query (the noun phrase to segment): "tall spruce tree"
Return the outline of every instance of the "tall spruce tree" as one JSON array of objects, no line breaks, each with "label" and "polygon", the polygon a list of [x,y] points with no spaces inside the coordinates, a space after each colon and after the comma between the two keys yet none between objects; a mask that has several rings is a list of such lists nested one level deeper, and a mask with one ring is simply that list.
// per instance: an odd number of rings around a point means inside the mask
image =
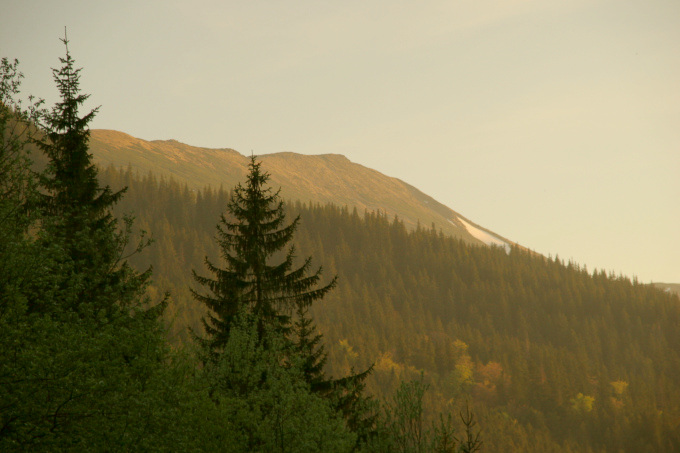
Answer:
[{"label": "tall spruce tree", "polygon": [[[193,272],[195,281],[208,289],[209,293],[204,295],[192,289],[193,296],[210,310],[202,320],[207,337],[196,337],[205,354],[205,360],[213,363],[219,361],[221,353],[229,340],[232,328],[244,313],[256,321],[261,342],[267,343],[267,331],[277,331],[287,342],[286,351],[290,363],[298,363],[311,391],[331,401],[335,410],[343,415],[349,428],[363,437],[371,430],[374,420],[369,414],[370,410],[367,398],[362,395],[365,386],[364,382],[371,369],[339,379],[326,378],[323,370],[326,358],[321,334],[317,333],[307,310],[314,302],[323,298],[336,284],[337,276],[324,286],[318,287],[322,271],[321,267],[310,275],[311,256],[298,267],[294,266],[295,248],[289,245],[300,220],[299,216],[286,226],[284,207],[278,191],[274,192],[268,185],[269,174],[262,171],[260,162],[252,155],[245,187],[238,183],[227,206],[228,219],[223,213],[217,226],[219,244],[226,268],[217,267],[206,256],[205,263],[213,277],[204,277]],[[296,313],[295,321],[291,322],[294,309]]]},{"label": "tall spruce tree", "polygon": [[[134,273],[120,257],[128,237],[125,230],[119,231],[109,209],[121,195],[99,187],[87,148],[87,124],[91,117],[79,118],[77,111],[84,98],[78,95],[78,76],[68,51],[61,70],[54,72],[62,98],[52,112],[42,117],[47,127],[39,143],[48,156],[50,165],[37,188],[27,152],[39,103],[24,110],[16,100],[20,78],[16,64],[3,59],[0,65],[0,269],[0,451],[30,451],[189,450],[195,448],[195,423],[178,421],[192,410],[178,409],[183,400],[193,406],[196,398],[184,392],[185,370],[170,368],[170,355],[156,309],[148,310],[143,296],[147,274]],[[171,434],[162,428],[171,425],[176,428]],[[191,446],[181,444],[191,438]]]},{"label": "tall spruce tree", "polygon": [[[249,165],[250,170],[245,186],[238,183],[227,206],[228,217],[222,214],[217,227],[217,241],[226,264],[225,268],[218,267],[206,257],[205,262],[208,270],[214,277],[204,277],[193,271],[195,281],[209,290],[209,294],[202,294],[192,289],[193,296],[210,310],[203,322],[207,338],[197,338],[209,356],[214,357],[226,343],[232,325],[238,313],[245,312],[255,316],[261,324],[261,330],[267,325],[285,332],[290,329],[290,314],[299,305],[306,307],[320,299],[336,285],[336,278],[324,286],[318,287],[322,272],[321,266],[310,275],[311,257],[307,258],[299,267],[294,267],[295,247],[289,246],[299,221],[299,216],[287,225],[282,201],[278,191],[274,192],[267,184],[269,174],[261,170],[261,165],[253,155]],[[274,261],[287,246],[287,251],[278,263]]]},{"label": "tall spruce tree", "polygon": [[[53,70],[53,76],[61,97],[50,112],[45,114],[41,125],[45,135],[34,141],[48,158],[47,169],[38,177],[42,191],[39,203],[42,219],[41,240],[52,252],[60,266],[58,274],[63,277],[57,285],[56,298],[62,308],[77,311],[104,312],[105,317],[110,318],[119,310],[138,300],[143,293],[150,275],[150,270],[140,274],[132,269],[123,257],[129,241],[132,218],[125,218],[123,229],[119,227],[118,220],[112,216],[111,210],[124,194],[125,189],[115,192],[109,187],[101,187],[98,180],[98,172],[88,148],[90,132],[88,126],[98,110],[98,107],[81,117],[78,111],[90,95],[81,94],[79,89],[80,69],[76,69],[68,48],[67,34],[62,40],[66,49],[66,57],[60,59],[63,67]],[[34,300],[30,308],[34,311],[48,311],[56,307],[47,307],[44,298],[40,301]],[[142,238],[137,246],[138,251],[148,242]]]}]

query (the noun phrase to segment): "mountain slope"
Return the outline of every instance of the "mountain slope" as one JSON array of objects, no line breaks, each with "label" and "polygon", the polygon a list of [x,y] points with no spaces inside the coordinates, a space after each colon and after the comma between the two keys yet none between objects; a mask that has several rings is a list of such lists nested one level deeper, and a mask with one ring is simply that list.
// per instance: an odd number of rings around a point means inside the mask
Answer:
[{"label": "mountain slope", "polygon": [[[330,154],[309,156],[288,152],[260,155],[264,169],[271,173],[272,187],[281,187],[281,193],[284,199],[309,201],[322,204],[331,203],[341,206],[356,207],[360,213],[364,211],[379,211],[390,217],[397,215],[410,230],[419,224],[429,227],[433,224],[444,233],[471,243],[481,243],[508,246],[511,242],[479,226],[405,182],[352,162],[342,155]],[[249,158],[231,149],[214,149],[194,147],[174,140],[145,141],[121,132],[109,130],[91,130],[90,149],[96,162],[101,166],[130,167],[141,174],[151,171],[157,174],[171,176],[188,185],[191,189],[198,190],[206,186],[231,188],[244,179]]]},{"label": "mountain slope", "polygon": [[654,283],[654,286],[668,293],[676,294],[676,295],[680,296],[680,284],[666,283]]},{"label": "mountain slope", "polygon": [[[402,223],[378,213],[369,213],[362,218],[351,210],[332,205],[318,206],[295,202],[286,204],[287,218],[302,217],[294,242],[300,259],[312,255],[315,266],[323,264],[325,280],[338,275],[338,287],[310,310],[327,347],[329,375],[340,376],[375,365],[367,387],[374,395],[389,396],[401,379],[423,379],[430,388],[425,403],[427,414],[444,410],[458,413],[468,402],[478,417],[486,452],[521,451],[525,452],[680,451],[680,300],[673,293],[601,272],[590,273],[573,263],[541,257],[516,248],[476,247],[426,229],[409,232]],[[107,166],[101,173],[102,182],[114,188],[130,187],[115,214],[134,213],[137,227],[153,234],[156,243],[130,261],[138,269],[154,268],[154,282],[149,295],[158,297],[168,289],[173,296],[166,312],[174,339],[187,339],[187,325],[199,330],[203,307],[192,298],[189,288],[198,289],[190,270],[206,276],[205,255],[215,264],[223,263],[215,239],[215,226],[228,198],[227,190],[201,190],[194,194],[174,180],[137,176]]]}]

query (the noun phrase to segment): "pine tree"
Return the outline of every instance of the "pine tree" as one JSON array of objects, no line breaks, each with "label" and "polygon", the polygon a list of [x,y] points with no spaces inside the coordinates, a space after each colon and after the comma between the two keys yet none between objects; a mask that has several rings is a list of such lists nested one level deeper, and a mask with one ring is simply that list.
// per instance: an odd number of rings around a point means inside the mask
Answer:
[{"label": "pine tree", "polygon": [[269,174],[261,170],[261,163],[252,155],[245,187],[238,183],[227,206],[227,212],[231,218],[222,214],[218,226],[218,243],[227,268],[219,268],[206,257],[205,263],[213,278],[201,276],[193,272],[195,281],[209,290],[209,294],[202,294],[192,289],[193,296],[208,307],[209,312],[203,323],[207,337],[197,339],[210,357],[215,358],[228,339],[230,329],[238,313],[246,312],[256,317],[260,323],[260,332],[267,325],[285,332],[290,329],[290,313],[298,306],[307,307],[321,298],[336,285],[336,278],[325,286],[317,287],[322,273],[321,266],[312,274],[308,275],[311,264],[311,257],[307,258],[301,266],[294,268],[295,248],[290,246],[280,262],[275,262],[277,256],[288,246],[299,223],[299,216],[287,225],[282,201],[278,191],[274,192],[267,185]]}]

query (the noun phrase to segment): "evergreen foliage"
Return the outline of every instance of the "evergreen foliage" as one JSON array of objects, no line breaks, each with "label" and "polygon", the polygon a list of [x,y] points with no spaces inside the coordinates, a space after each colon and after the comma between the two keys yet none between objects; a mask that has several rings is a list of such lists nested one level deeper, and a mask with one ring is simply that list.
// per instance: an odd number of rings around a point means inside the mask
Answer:
[{"label": "evergreen foliage", "polygon": [[[361,213],[346,207],[286,203],[287,215],[303,219],[293,240],[301,254],[323,257],[325,270],[340,276],[336,289],[328,293],[323,304],[310,305],[308,314],[323,334],[327,375],[343,376],[376,363],[366,383],[366,392],[386,400],[403,382],[418,378],[422,370],[429,390],[423,397],[424,416],[429,424],[438,412],[464,413],[467,400],[483,431],[484,451],[542,451],[676,451],[680,442],[674,422],[680,414],[680,335],[677,328],[680,312],[678,297],[632,279],[600,271],[590,271],[556,257],[549,258],[521,250],[470,246],[427,228],[409,232],[401,221],[378,213]],[[183,287],[190,282],[184,269],[199,265],[206,254],[213,260],[220,258],[212,238],[212,219],[217,217],[230,196],[228,191],[211,188],[194,192],[177,182],[161,176],[135,174],[110,168],[102,173],[113,187],[130,185],[130,193],[120,208],[137,211],[142,228],[162,233],[144,260],[134,260],[141,269],[152,263],[158,274],[153,291],[171,290],[177,302],[167,313],[175,320],[174,341],[180,341],[184,324],[198,330],[204,310]],[[570,402],[580,394],[594,399],[591,412],[576,412]],[[452,418],[457,434],[465,431],[460,418]]]},{"label": "evergreen foliage", "polygon": [[[211,396],[224,415],[223,422],[230,430],[227,436],[220,435],[233,451],[350,452],[356,442],[356,435],[347,429],[341,415],[337,413],[329,400],[312,391],[307,381],[299,357],[289,355],[287,340],[282,332],[267,325],[262,332],[256,315],[241,312],[235,317],[223,352],[216,361],[209,363],[205,374],[208,380]],[[288,366],[282,366],[283,357],[288,357]]]},{"label": "evergreen foliage", "polygon": [[[370,403],[362,394],[366,372],[337,380],[326,379],[323,372],[326,356],[321,338],[307,312],[311,305],[335,286],[336,279],[316,290],[322,269],[307,277],[311,259],[294,268],[294,248],[289,248],[281,264],[271,266],[267,260],[289,242],[299,220],[278,230],[284,221],[283,205],[273,194],[274,209],[256,202],[267,191],[248,190],[267,179],[253,158],[249,188],[238,187],[230,207],[247,221],[229,224],[224,217],[223,240],[234,245],[231,263],[244,272],[230,274],[235,283],[238,309],[229,320],[227,336],[215,358],[200,365],[194,356],[170,349],[159,316],[163,307],[148,310],[150,269],[140,275],[122,258],[133,221],[128,217],[121,231],[111,211],[124,192],[101,187],[87,148],[87,124],[94,113],[79,119],[76,107],[86,98],[78,94],[78,75],[68,51],[61,70],[54,72],[63,99],[50,114],[44,112],[44,137],[16,134],[15,124],[22,122],[30,129],[31,111],[23,111],[11,98],[18,93],[17,63],[2,62],[2,108],[0,115],[2,138],[0,188],[1,241],[0,292],[0,451],[231,451],[354,452],[374,421],[359,410]],[[48,168],[36,184],[26,146],[35,142],[47,154]],[[290,320],[294,308],[299,318]],[[142,251],[144,241],[132,253]]]},{"label": "evergreen foliage", "polygon": [[[79,117],[79,107],[90,97],[79,92],[80,69],[73,68],[75,63],[68,50],[68,39],[62,40],[66,49],[66,57],[60,59],[63,67],[53,70],[53,76],[61,97],[52,110],[41,117],[42,135],[33,141],[48,158],[47,169],[39,175],[40,187],[41,228],[39,232],[40,241],[61,269],[52,276],[59,276],[55,296],[66,310],[82,311],[82,315],[98,316],[100,310],[108,320],[115,317],[121,309],[127,310],[132,303],[142,297],[151,270],[140,273],[132,269],[123,258],[129,243],[132,218],[125,218],[122,232],[111,210],[124,194],[125,188],[113,193],[109,186],[101,187],[98,178],[98,170],[88,149],[89,125],[98,109]],[[47,300],[33,300],[29,304],[30,311],[53,311],[58,307],[50,307]],[[141,251],[147,242],[142,238],[134,251]]]},{"label": "evergreen foliage", "polygon": [[90,97],[79,92],[80,69],[73,68],[75,63],[68,50],[68,39],[62,39],[66,49],[66,57],[60,59],[63,66],[59,69],[53,69],[53,75],[61,97],[50,113],[44,116],[42,127],[46,133],[44,138],[36,141],[49,160],[48,168],[41,177],[41,185],[47,191],[43,201],[45,213],[49,216],[60,220],[58,234],[66,239],[66,243],[72,250],[74,259],[79,255],[76,251],[78,242],[76,238],[79,232],[88,228],[107,227],[111,220],[110,209],[123,195],[124,189],[114,193],[109,187],[101,188],[97,177],[98,172],[88,148],[89,130],[88,126],[99,108],[94,109],[81,118],[78,109]]},{"label": "evergreen foliage", "polygon": [[373,410],[373,402],[365,396],[366,379],[374,369],[372,365],[362,372],[356,373],[352,367],[348,375],[342,378],[335,379],[327,377],[326,372],[327,355],[322,335],[309,315],[309,309],[302,304],[298,304],[292,335],[292,348],[293,354],[300,363],[303,374],[312,391],[332,400],[335,408],[343,414],[350,429],[354,432],[359,433],[362,440],[372,435],[377,421],[377,416]]},{"label": "evergreen foliage", "polygon": [[19,98],[21,81],[24,75],[18,70],[18,60],[11,61],[3,57],[0,63],[0,293],[4,300],[1,307],[4,312],[10,304],[9,300],[18,296],[26,282],[25,278],[35,264],[29,242],[25,237],[25,233],[31,222],[30,205],[34,203],[36,182],[30,169],[30,160],[27,146],[31,141],[35,132],[31,125],[41,112],[40,107],[43,101],[37,101],[24,108]]},{"label": "evergreen foliage", "polygon": [[302,370],[313,390],[328,392],[330,389],[329,381],[325,378],[324,368],[327,361],[327,355],[325,351],[325,347],[322,342],[323,336],[319,333],[313,321],[309,315],[309,308],[299,304],[296,313],[296,318],[293,327],[293,336],[294,340],[293,345],[295,354],[302,359]]},{"label": "evergreen foliage", "polygon": [[202,322],[208,338],[198,340],[212,357],[226,343],[234,317],[239,311],[246,310],[254,315],[262,324],[260,330],[264,329],[264,323],[286,332],[290,325],[290,312],[296,307],[306,307],[320,299],[336,285],[335,279],[323,287],[315,288],[321,277],[321,267],[313,275],[307,275],[311,264],[311,256],[300,267],[294,268],[295,249],[291,246],[280,263],[273,263],[277,253],[282,251],[291,241],[299,221],[299,216],[288,225],[284,225],[285,217],[282,199],[266,185],[269,175],[261,170],[261,165],[253,156],[249,165],[250,171],[245,186],[237,185],[227,206],[227,213],[233,216],[233,221],[222,213],[218,227],[218,243],[227,267],[223,269],[216,266],[206,257],[205,264],[214,278],[200,276],[194,271],[194,279],[200,284],[207,287],[211,294],[204,295],[192,290],[195,298],[211,310]]},{"label": "evergreen foliage", "polygon": [[[295,267],[295,247],[289,246],[299,222],[299,216],[286,226],[283,201],[267,184],[269,175],[261,170],[261,164],[252,156],[245,186],[238,183],[227,206],[228,217],[222,214],[217,229],[221,254],[227,265],[225,269],[218,268],[206,256],[205,263],[214,278],[201,277],[194,271],[193,276],[198,283],[207,286],[212,294],[204,296],[193,290],[193,296],[210,310],[202,322],[208,338],[197,337],[209,362],[219,360],[223,347],[229,340],[233,323],[239,313],[245,313],[257,322],[262,342],[267,339],[266,331],[274,329],[286,340],[289,363],[300,363],[304,378],[313,392],[333,402],[335,408],[346,418],[351,429],[366,435],[375,420],[366,414],[366,399],[362,394],[370,368],[358,374],[352,370],[349,376],[339,379],[327,378],[324,371],[326,358],[321,334],[316,333],[313,321],[306,315],[312,303],[323,298],[336,284],[337,277],[324,286],[318,287],[322,270],[321,266],[310,276],[311,257],[306,258],[301,266]],[[293,308],[298,316],[291,322]]]},{"label": "evergreen foliage", "polygon": [[[169,450],[172,441],[181,444],[188,428],[176,408],[189,407],[201,398],[187,398],[190,388],[185,385],[185,370],[168,366],[170,354],[159,319],[160,310],[148,310],[145,306],[146,274],[139,274],[119,259],[128,238],[126,230],[117,231],[110,211],[115,197],[95,195],[110,192],[98,189],[97,170],[89,160],[83,128],[88,122],[77,118],[77,76],[73,78],[72,61],[67,53],[63,68],[62,101],[51,114],[44,113],[35,105],[24,111],[14,97],[18,93],[20,77],[16,64],[2,60],[0,127],[2,137],[0,210],[3,220],[0,227],[0,451]],[[37,182],[31,172],[28,146],[36,142],[49,151],[52,171],[41,179],[49,192],[39,192]],[[64,120],[63,136],[53,130],[44,138],[45,131],[34,128],[30,122],[44,117],[56,124],[60,114]],[[94,203],[88,207],[88,198],[76,196],[68,182],[81,182],[79,178],[69,179],[71,170],[82,176]],[[163,435],[161,428],[169,423],[178,423],[177,434]],[[71,152],[80,156],[71,161]]]},{"label": "evergreen foliage", "polygon": [[[252,158],[251,179],[232,194],[209,188],[196,193],[170,179],[109,168],[98,174],[87,151],[87,117],[77,117],[77,78],[68,50],[59,74],[66,74],[62,100],[46,119],[48,126],[68,117],[77,133],[66,139],[66,129],[48,128],[40,142],[50,161],[39,191],[29,167],[27,140],[33,132],[28,123],[39,107],[23,108],[12,100],[19,92],[17,65],[3,59],[1,76],[0,241],[0,451],[477,451],[480,445],[477,419],[484,432],[484,451],[677,451],[680,447],[680,330],[680,298],[624,277],[523,251],[469,246],[432,229],[408,231],[399,219],[340,207],[284,203],[265,187],[267,175]],[[188,324],[200,334],[202,317],[211,314],[226,328],[221,344],[204,343],[213,358],[200,364],[193,354],[169,348],[158,310],[147,310],[148,299],[161,293],[171,288],[176,299],[165,315],[174,319],[175,347]],[[131,219],[120,230],[111,210],[138,212],[140,227],[157,233],[158,244],[129,259],[139,269],[157,268],[155,283],[120,259],[128,241]],[[213,267],[213,278],[204,280],[212,300],[235,296],[223,314],[191,299],[188,269],[218,260],[221,252],[228,268]],[[343,277],[317,289],[321,270],[309,276],[310,259],[296,266],[295,249],[306,255],[322,256],[332,273]],[[214,221],[231,200],[235,205],[219,222],[225,247],[214,247]],[[68,171],[79,169],[84,187],[67,189]],[[364,397],[364,388],[387,401],[381,405]],[[370,378],[353,372],[376,362]],[[131,186],[126,198],[106,186]],[[235,287],[223,289],[218,284],[222,276]],[[252,264],[263,273],[259,285]],[[461,412],[461,418],[433,415]],[[325,374],[348,376],[334,381]],[[246,219],[260,219],[257,229]],[[285,216],[297,219],[286,226]]]}]

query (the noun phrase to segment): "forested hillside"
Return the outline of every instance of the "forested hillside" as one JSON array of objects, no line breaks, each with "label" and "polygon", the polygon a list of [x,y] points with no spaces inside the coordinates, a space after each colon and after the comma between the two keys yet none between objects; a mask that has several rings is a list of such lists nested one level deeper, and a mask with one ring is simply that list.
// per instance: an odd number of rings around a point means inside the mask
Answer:
[{"label": "forested hillside", "polygon": [[529,252],[519,247],[487,247],[463,235],[456,239],[436,228],[410,228],[398,217],[352,207],[281,200],[268,172],[254,156],[247,165],[247,176],[232,190],[188,187],[162,175],[138,175],[130,169],[97,168],[90,152],[88,124],[98,111],[79,112],[88,96],[79,92],[79,76],[64,36],[66,55],[52,73],[61,98],[51,110],[41,109],[42,100],[24,107],[18,99],[21,77],[17,61],[0,60],[0,451],[254,451],[479,452],[481,435],[486,452],[680,451],[680,299],[670,291]]},{"label": "forested hillside", "polygon": [[[245,452],[268,451],[309,452],[478,451],[480,444],[473,413],[461,412],[460,432],[449,415],[438,423],[423,424],[421,399],[428,386],[421,379],[403,383],[390,398],[380,401],[365,394],[365,380],[373,367],[331,378],[325,373],[325,342],[308,310],[335,287],[335,279],[319,287],[321,270],[310,270],[310,257],[298,266],[290,244],[300,219],[287,220],[281,197],[268,186],[269,176],[252,157],[244,183],[236,187],[226,209],[234,218],[220,217],[220,252],[231,267],[208,267],[215,278],[192,276],[203,289],[192,294],[208,311],[202,320],[203,330],[194,329],[191,342],[170,346],[164,316],[170,300],[151,287],[152,268],[135,270],[130,260],[151,245],[145,233],[132,235],[134,220],[129,216],[115,217],[111,208],[125,198],[126,187],[115,190],[102,184],[88,147],[88,126],[98,109],[82,115],[79,111],[88,96],[79,92],[79,74],[63,37],[66,53],[61,68],[52,71],[61,98],[50,111],[41,107],[44,102],[30,98],[26,108],[18,97],[22,77],[16,60],[0,59],[0,451],[204,451]],[[167,255],[161,262],[171,263],[177,256]]]},{"label": "forested hillside", "polygon": [[[337,376],[376,364],[367,386],[377,395],[390,394],[401,380],[423,376],[433,390],[425,397],[430,414],[445,409],[455,413],[468,401],[480,419],[485,451],[678,451],[680,444],[680,303],[677,296],[620,276],[589,270],[556,258],[545,258],[514,248],[508,253],[504,248],[473,246],[426,227],[410,232],[399,219],[374,212],[359,212],[347,206],[311,205],[292,200],[286,205],[290,216],[302,215],[296,240],[299,257],[313,256],[328,278],[338,274],[338,288],[313,307],[313,316],[326,341],[329,354],[328,373]],[[159,175],[139,175],[110,167],[100,173],[103,182],[115,190],[127,185],[130,189],[116,210],[135,214],[137,227],[152,233],[155,242],[146,254],[132,260],[141,269],[153,265],[152,297],[169,290],[172,298],[167,311],[173,343],[187,341],[187,327],[198,329],[203,310],[191,297],[191,270],[204,271],[204,257],[220,262],[214,239],[219,214],[223,213],[230,193],[212,188],[194,190]]]}]

